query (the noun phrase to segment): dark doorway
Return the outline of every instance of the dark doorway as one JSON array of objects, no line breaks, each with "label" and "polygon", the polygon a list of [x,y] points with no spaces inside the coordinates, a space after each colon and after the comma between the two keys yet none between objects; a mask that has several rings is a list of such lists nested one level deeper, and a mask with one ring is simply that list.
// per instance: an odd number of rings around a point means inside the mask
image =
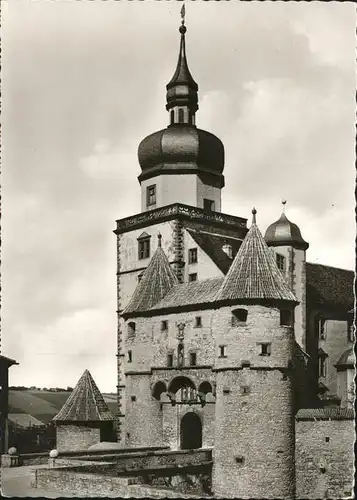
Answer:
[{"label": "dark doorway", "polygon": [[196,449],[202,447],[202,426],[200,418],[196,413],[190,412],[185,414],[181,420],[180,436],[181,444],[181,449]]}]

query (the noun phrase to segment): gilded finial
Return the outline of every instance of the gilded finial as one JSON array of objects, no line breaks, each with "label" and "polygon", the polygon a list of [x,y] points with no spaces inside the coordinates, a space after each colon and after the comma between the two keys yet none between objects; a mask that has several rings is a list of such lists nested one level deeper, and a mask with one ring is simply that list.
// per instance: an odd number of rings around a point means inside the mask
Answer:
[{"label": "gilded finial", "polygon": [[158,236],[158,247],[161,248],[161,244],[162,236],[160,232],[159,231],[157,238]]},{"label": "gilded finial", "polygon": [[252,224],[256,224],[256,217],[257,211],[255,207],[253,207],[252,212],[253,217],[252,218]]}]

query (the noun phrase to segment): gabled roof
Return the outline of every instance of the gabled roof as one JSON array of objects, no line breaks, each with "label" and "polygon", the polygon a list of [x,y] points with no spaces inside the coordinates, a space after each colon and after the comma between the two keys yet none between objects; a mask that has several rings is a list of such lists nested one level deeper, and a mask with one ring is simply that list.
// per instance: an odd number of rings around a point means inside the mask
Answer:
[{"label": "gabled roof", "polygon": [[8,416],[8,420],[12,423],[19,427],[24,428],[35,427],[33,426],[40,427],[47,425],[33,416],[29,414],[25,413],[9,413]]},{"label": "gabled roof", "polygon": [[338,308],[346,312],[349,312],[354,303],[354,273],[353,271],[317,264],[306,262],[306,269],[307,297],[307,303],[313,303],[320,306]]},{"label": "gabled roof", "polygon": [[159,245],[143,275],[135,290],[135,291],[129,303],[123,312],[123,315],[149,310],[162,299],[173,286],[179,283],[176,275],[172,269],[166,255],[161,247],[161,235],[159,235]]},{"label": "gabled roof", "polygon": [[277,266],[276,262],[271,250],[270,251],[262,235],[255,222],[255,210],[253,210],[253,222],[224,280],[221,288],[215,300],[233,300],[237,299],[248,300],[260,299],[283,300],[297,302],[297,299],[286,283],[284,278]]},{"label": "gabled roof", "polygon": [[224,275],[227,273],[232,263],[232,259],[223,251],[223,244],[228,243],[232,248],[232,253],[234,257],[242,244],[242,240],[207,233],[208,232],[195,231],[188,229],[187,230],[190,235],[199,246],[212,260]]},{"label": "gabled roof", "polygon": [[210,278],[205,280],[179,284],[172,288],[161,301],[160,301],[150,310],[155,310],[202,304],[213,302],[218,291],[223,282],[223,277],[219,278]]},{"label": "gabled roof", "polygon": [[9,367],[13,365],[18,365],[19,363],[13,359],[7,357],[0,354],[0,364],[1,364],[5,365]]},{"label": "gabled roof", "polygon": [[299,409],[296,415],[296,420],[354,420],[354,408],[344,408],[331,406],[327,406],[323,408]]},{"label": "gabled roof", "polygon": [[114,419],[105,402],[89,371],[85,370],[79,381],[58,414],[52,419],[55,421],[85,422],[106,421],[113,421]]}]

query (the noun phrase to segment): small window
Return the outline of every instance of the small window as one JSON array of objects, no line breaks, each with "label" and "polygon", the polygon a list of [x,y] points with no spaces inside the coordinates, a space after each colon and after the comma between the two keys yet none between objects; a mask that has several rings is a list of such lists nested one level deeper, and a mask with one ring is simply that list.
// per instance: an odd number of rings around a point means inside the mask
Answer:
[{"label": "small window", "polygon": [[136,330],[136,326],[135,322],[129,322],[128,324],[128,328],[127,330],[128,336],[132,336],[134,335]]},{"label": "small window", "polygon": [[202,327],[202,320],[201,316],[197,316],[199,317],[195,317],[195,328],[199,328]]},{"label": "small window", "polygon": [[184,123],[184,110],[181,108],[179,108],[178,113],[178,119],[179,123]]},{"label": "small window", "polygon": [[204,207],[203,207],[205,211],[210,212],[210,211],[214,211],[215,207],[214,205],[214,201],[209,199],[204,198],[203,201]]},{"label": "small window", "polygon": [[188,263],[190,264],[197,263],[198,259],[197,258],[197,248],[191,248],[193,249],[189,249],[188,256]]},{"label": "small window", "polygon": [[280,254],[276,254],[276,259],[277,267],[283,272],[285,272],[285,258],[284,256]]},{"label": "small window", "polygon": [[248,311],[245,309],[236,309],[232,311],[231,323],[233,327],[246,322],[247,320]]},{"label": "small window", "polygon": [[329,437],[325,437],[325,442],[329,442],[330,440],[330,438]]},{"label": "small window", "polygon": [[318,360],[318,367],[319,377],[326,377],[326,357],[324,356],[320,356]]},{"label": "small window", "polygon": [[188,275],[188,281],[191,282],[197,281],[197,273],[192,273]]},{"label": "small window", "polygon": [[271,354],[271,344],[269,343],[262,343],[260,344],[261,350],[260,355],[263,356],[270,356]]},{"label": "small window", "polygon": [[174,124],[174,110],[171,110],[170,114],[170,118],[171,124]]},{"label": "small window", "polygon": [[130,350],[128,350],[128,363],[131,363],[132,361],[132,351]]},{"label": "small window", "polygon": [[161,331],[167,331],[168,329],[168,322],[167,320],[163,320],[162,322],[161,320]]},{"label": "small window", "polygon": [[354,328],[354,324],[352,323],[348,323],[347,325],[348,337],[348,341],[350,342],[354,342],[355,338]]},{"label": "small window", "polygon": [[197,356],[195,352],[191,352],[193,353],[190,353],[190,365],[192,366],[196,366],[197,362]]},{"label": "small window", "polygon": [[152,185],[147,187],[147,205],[148,207],[154,205],[156,205],[156,185]]},{"label": "small window", "polygon": [[173,354],[171,353],[167,355],[167,366],[169,367],[173,367]]},{"label": "small window", "polygon": [[319,333],[319,337],[321,340],[325,340],[326,338],[325,323],[325,319],[320,319],[318,323]]},{"label": "small window", "polygon": [[227,357],[226,354],[226,347],[225,345],[221,345],[220,347],[219,345],[219,357],[223,358]]},{"label": "small window", "polygon": [[178,361],[178,366],[181,367],[184,365],[184,348],[183,344],[180,343],[178,346],[178,358],[177,363]]},{"label": "small window", "polygon": [[134,402],[136,401],[136,396],[131,396],[131,401]]},{"label": "small window", "polygon": [[244,463],[244,457],[242,456],[236,456],[235,458],[235,462],[238,464],[243,465]]},{"label": "small window", "polygon": [[143,239],[138,241],[138,256],[140,260],[143,259],[149,258],[150,256],[150,240],[148,237],[147,239]]},{"label": "small window", "polygon": [[290,310],[281,310],[280,313],[280,325],[285,326],[292,326],[292,311]]},{"label": "small window", "polygon": [[242,395],[246,395],[250,393],[250,389],[249,386],[242,386],[241,389],[241,393]]}]

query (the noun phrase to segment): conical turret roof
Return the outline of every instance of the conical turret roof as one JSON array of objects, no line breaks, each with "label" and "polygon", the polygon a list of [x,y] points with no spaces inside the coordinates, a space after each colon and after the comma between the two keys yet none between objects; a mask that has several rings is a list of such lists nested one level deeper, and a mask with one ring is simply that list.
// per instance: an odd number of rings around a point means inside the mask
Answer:
[{"label": "conical turret roof", "polygon": [[278,268],[271,250],[268,247],[255,221],[255,216],[256,212],[254,208],[253,213],[253,222],[227,274],[217,295],[216,300],[258,300],[262,299],[273,300],[282,300],[298,302],[295,296],[288,286],[283,276]]},{"label": "conical turret roof", "polygon": [[179,283],[176,275],[172,269],[165,253],[161,247],[161,236],[160,234],[158,240],[159,242],[158,247],[142,277],[141,281],[139,282],[129,303],[122,313],[125,315],[142,311],[147,311],[161,300],[173,286]]},{"label": "conical turret roof", "polygon": [[55,421],[90,422],[101,421],[113,421],[114,419],[105,402],[103,397],[93,379],[89,371],[85,370],[74,389],[58,414],[52,419]]}]

